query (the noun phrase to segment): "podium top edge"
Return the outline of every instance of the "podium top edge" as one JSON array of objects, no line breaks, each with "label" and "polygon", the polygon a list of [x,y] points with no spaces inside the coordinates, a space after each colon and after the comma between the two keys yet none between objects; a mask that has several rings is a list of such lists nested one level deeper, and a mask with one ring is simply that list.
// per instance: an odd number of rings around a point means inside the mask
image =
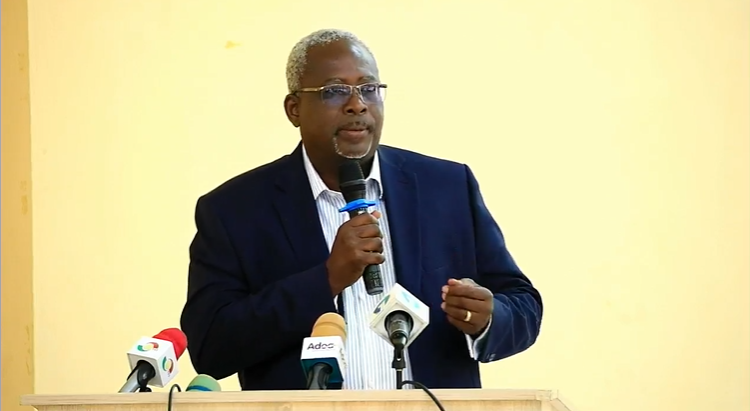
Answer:
[{"label": "podium top edge", "polygon": [[[218,404],[222,403],[325,402],[383,402],[406,401],[429,401],[429,398],[423,390],[411,389],[413,390],[332,390],[310,391],[242,391],[220,392],[173,392],[173,403],[195,403]],[[76,405],[160,404],[167,404],[168,392],[152,392],[146,393],[79,394],[60,395],[52,394],[41,394],[25,395],[21,397],[20,405],[36,407]],[[539,401],[546,402],[557,398],[557,390],[519,389],[436,389],[430,391],[442,401]]]}]

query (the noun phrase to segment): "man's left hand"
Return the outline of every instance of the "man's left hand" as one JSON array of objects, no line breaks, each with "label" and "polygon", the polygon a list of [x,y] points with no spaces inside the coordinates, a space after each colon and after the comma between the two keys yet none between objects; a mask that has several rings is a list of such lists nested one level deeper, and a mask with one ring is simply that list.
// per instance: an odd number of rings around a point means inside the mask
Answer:
[{"label": "man's left hand", "polygon": [[446,314],[448,321],[464,333],[476,338],[484,331],[490,320],[493,310],[493,306],[494,296],[490,290],[480,286],[470,278],[464,278],[460,280],[449,279],[448,284],[442,287],[442,296],[443,302],[440,306]]}]

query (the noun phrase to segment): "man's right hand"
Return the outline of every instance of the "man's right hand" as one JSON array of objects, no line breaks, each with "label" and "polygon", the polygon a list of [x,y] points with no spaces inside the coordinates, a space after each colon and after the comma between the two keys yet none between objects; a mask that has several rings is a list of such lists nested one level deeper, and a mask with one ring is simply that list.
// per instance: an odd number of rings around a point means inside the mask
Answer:
[{"label": "man's right hand", "polygon": [[354,283],[361,277],[366,266],[384,263],[382,235],[378,221],[381,215],[377,210],[371,214],[367,213],[356,216],[340,226],[333,244],[330,255],[326,263],[332,292],[334,296],[339,294],[342,290]]}]

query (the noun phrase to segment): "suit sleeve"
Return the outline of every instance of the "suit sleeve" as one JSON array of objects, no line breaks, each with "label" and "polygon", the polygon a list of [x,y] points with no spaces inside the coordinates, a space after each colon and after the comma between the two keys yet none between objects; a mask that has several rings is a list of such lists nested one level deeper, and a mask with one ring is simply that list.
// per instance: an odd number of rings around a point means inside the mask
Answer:
[{"label": "suit sleeve", "polygon": [[322,313],[335,311],[325,264],[285,277],[253,293],[249,289],[237,254],[221,220],[213,213],[204,197],[197,201],[195,217],[197,232],[190,247],[190,257],[187,300],[181,316],[181,326],[188,339],[188,349],[195,372],[209,375],[216,379],[222,379],[242,370],[259,364],[295,346],[301,346],[302,339],[309,336],[315,321]]},{"label": "suit sleeve", "polygon": [[465,165],[474,227],[478,284],[491,290],[494,295],[494,308],[490,326],[482,337],[476,354],[480,362],[486,363],[509,357],[525,350],[533,344],[539,335],[543,311],[543,304],[541,295],[519,268],[506,247],[504,237],[500,228],[486,207],[476,179],[469,167]]}]

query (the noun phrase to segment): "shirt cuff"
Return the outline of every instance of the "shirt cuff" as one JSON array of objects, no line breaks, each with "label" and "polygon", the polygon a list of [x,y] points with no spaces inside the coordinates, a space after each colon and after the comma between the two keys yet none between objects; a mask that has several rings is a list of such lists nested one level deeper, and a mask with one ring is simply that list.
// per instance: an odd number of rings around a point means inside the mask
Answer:
[{"label": "shirt cuff", "polygon": [[490,329],[492,322],[492,317],[490,317],[489,321],[485,329],[480,336],[475,339],[470,336],[471,335],[465,334],[465,335],[470,356],[475,360],[479,360],[481,353],[481,348],[486,337]]}]

